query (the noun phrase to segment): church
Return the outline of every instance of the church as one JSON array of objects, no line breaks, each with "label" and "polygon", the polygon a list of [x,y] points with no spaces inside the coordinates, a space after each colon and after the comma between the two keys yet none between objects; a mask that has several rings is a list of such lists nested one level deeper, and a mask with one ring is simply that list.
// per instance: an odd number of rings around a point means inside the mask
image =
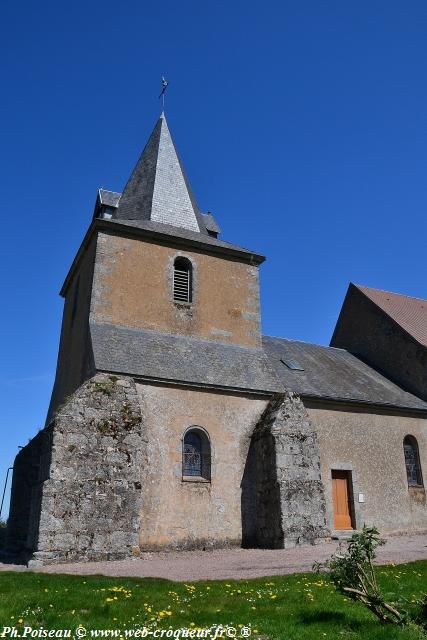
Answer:
[{"label": "church", "polygon": [[329,347],[261,334],[258,275],[265,257],[222,239],[214,215],[199,210],[163,112],[121,194],[99,189],[92,220],[61,289],[64,307],[56,375],[46,424],[17,455],[14,465],[7,543],[10,554],[18,555],[33,566],[51,563],[136,557],[143,551],[199,549],[236,546],[276,549],[318,543],[373,523],[385,534],[427,531],[427,508],[423,476],[427,471],[427,301],[354,284],[350,285]]}]

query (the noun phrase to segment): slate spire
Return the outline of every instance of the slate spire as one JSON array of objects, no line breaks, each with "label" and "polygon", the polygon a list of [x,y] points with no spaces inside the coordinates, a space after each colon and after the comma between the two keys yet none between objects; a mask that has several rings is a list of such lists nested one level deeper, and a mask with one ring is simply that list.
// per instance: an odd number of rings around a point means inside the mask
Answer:
[{"label": "slate spire", "polygon": [[114,215],[115,219],[138,220],[148,220],[187,229],[192,231],[206,233],[201,214],[196,202],[171,136],[164,113],[162,113],[125,187],[117,209]]}]

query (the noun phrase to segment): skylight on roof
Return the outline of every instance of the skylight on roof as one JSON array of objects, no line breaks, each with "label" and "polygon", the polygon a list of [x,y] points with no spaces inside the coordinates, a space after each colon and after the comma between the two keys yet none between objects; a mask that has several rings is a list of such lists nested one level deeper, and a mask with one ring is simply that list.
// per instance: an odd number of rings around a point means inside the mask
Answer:
[{"label": "skylight on roof", "polygon": [[304,369],[298,361],[292,358],[289,358],[285,356],[281,358],[281,362],[287,366],[290,370],[304,371]]}]

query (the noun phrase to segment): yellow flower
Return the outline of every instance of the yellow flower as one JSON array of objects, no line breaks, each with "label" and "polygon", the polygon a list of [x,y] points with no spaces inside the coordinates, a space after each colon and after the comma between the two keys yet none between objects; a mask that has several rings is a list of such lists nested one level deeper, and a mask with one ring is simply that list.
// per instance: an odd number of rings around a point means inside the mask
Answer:
[{"label": "yellow flower", "polygon": [[23,619],[21,617],[19,620],[18,618],[18,623],[22,624],[23,623]]}]

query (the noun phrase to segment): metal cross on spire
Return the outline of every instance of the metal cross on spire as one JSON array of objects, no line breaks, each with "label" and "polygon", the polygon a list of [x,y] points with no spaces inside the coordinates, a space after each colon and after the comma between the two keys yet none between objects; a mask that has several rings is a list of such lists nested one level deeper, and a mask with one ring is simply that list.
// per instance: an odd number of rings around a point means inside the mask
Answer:
[{"label": "metal cross on spire", "polygon": [[169,83],[165,78],[163,75],[161,81],[162,89],[158,99],[161,99],[162,101],[162,112],[164,111],[165,107],[165,93]]}]

